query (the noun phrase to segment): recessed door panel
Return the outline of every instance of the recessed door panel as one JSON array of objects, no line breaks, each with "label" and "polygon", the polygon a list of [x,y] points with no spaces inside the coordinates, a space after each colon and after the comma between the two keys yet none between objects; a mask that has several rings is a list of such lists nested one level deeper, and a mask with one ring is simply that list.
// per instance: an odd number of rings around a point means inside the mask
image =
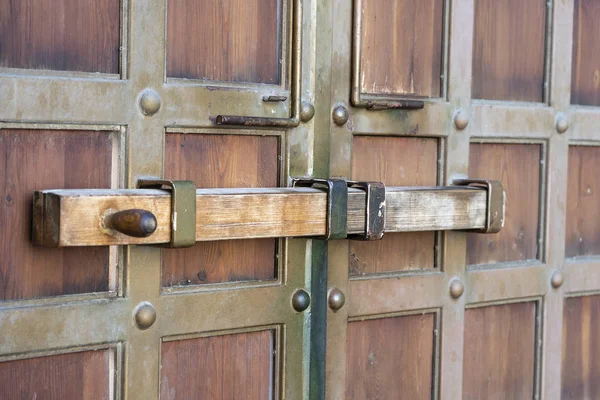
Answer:
[{"label": "recessed door panel", "polygon": [[600,15],[600,5],[597,1],[591,0],[574,0],[574,10],[573,33],[571,103],[581,105],[600,106],[600,45],[597,39],[600,34],[600,27],[597,22]]},{"label": "recessed door panel", "polygon": [[92,247],[60,249],[35,248],[31,243],[31,212],[34,190],[54,188],[110,188],[112,178],[113,132],[1,129],[0,134],[0,162],[3,167],[0,176],[0,224],[3,228],[0,237],[0,300],[13,300],[82,293],[109,291],[110,266],[109,251],[108,247]]}]

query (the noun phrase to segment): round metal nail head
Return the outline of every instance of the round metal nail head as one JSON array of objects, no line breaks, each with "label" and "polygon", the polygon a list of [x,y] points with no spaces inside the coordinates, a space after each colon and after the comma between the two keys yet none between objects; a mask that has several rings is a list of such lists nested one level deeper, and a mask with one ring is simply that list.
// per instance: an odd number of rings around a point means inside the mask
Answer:
[{"label": "round metal nail head", "polygon": [[298,289],[294,294],[292,298],[292,305],[294,309],[298,312],[303,312],[309,307],[310,303],[310,296],[304,289]]},{"label": "round metal nail head", "polygon": [[564,133],[568,130],[569,126],[567,118],[565,114],[563,113],[558,113],[555,120],[555,126],[558,133]]},{"label": "round metal nail head", "polygon": [[158,93],[151,89],[146,89],[139,95],[139,102],[140,108],[142,113],[147,116],[151,116],[157,113],[161,106],[161,99]]},{"label": "round metal nail head", "polygon": [[134,316],[135,322],[137,326],[140,330],[145,330],[149,328],[153,325],[156,320],[156,312],[152,304],[148,302],[142,302],[136,306],[134,312]]},{"label": "round metal nail head", "polygon": [[561,287],[562,286],[564,282],[564,278],[563,274],[559,271],[555,271],[552,276],[551,279],[551,284],[553,288],[557,289]]},{"label": "round metal nail head", "polygon": [[336,311],[337,311],[343,307],[345,303],[345,297],[344,293],[340,290],[336,288],[334,288],[330,290],[328,300],[328,304],[331,310]]},{"label": "round metal nail head", "polygon": [[343,126],[348,120],[349,119],[349,115],[348,111],[345,107],[340,105],[340,106],[335,107],[332,113],[332,117],[335,124],[339,126]]},{"label": "round metal nail head", "polygon": [[455,113],[454,120],[454,121],[456,129],[460,130],[464,130],[468,125],[469,121],[467,116],[465,112],[461,110],[459,110]]},{"label": "round metal nail head", "polygon": [[464,291],[464,285],[459,279],[455,279],[450,282],[450,284],[449,291],[452,298],[457,299],[461,297],[463,295]]},{"label": "round metal nail head", "polygon": [[301,105],[300,117],[301,121],[305,123],[308,122],[314,117],[315,113],[315,109],[313,105],[311,103],[307,102],[302,102]]}]

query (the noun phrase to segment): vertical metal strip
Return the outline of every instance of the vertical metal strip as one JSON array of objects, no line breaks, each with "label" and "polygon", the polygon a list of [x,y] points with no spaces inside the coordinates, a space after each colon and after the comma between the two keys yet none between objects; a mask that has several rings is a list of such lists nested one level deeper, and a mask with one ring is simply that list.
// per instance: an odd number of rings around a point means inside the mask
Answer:
[{"label": "vertical metal strip", "polygon": [[311,314],[310,321],[311,325],[310,340],[310,360],[309,377],[310,381],[309,390],[309,400],[325,400],[326,376],[327,320],[327,283],[328,261],[328,242],[323,240],[312,240],[312,247],[311,286]]}]

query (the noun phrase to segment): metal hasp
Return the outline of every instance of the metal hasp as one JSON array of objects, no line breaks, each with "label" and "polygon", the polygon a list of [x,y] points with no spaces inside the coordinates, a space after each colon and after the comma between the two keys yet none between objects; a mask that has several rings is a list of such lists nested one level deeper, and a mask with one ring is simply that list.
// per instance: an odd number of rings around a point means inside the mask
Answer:
[{"label": "metal hasp", "polygon": [[366,206],[365,231],[363,235],[349,235],[348,238],[354,240],[362,240],[369,241],[382,239],[385,231],[386,192],[384,184],[379,182],[347,181],[348,187],[362,189],[366,194]]},{"label": "metal hasp", "polygon": [[345,239],[347,236],[347,219],[348,197],[348,190],[347,181],[340,179],[324,179],[302,178],[294,178],[292,181],[292,187],[309,187],[326,191],[327,195],[326,224],[326,232],[324,236],[313,237],[316,239],[327,240]]},{"label": "metal hasp", "polygon": [[164,247],[177,248],[192,247],[196,241],[196,187],[193,181],[177,180],[166,180],[140,179],[138,182],[138,188],[149,188],[162,189],[164,186],[170,188],[171,194],[171,216],[170,220],[171,226],[171,241]]},{"label": "metal hasp", "polygon": [[484,228],[477,230],[477,232],[484,233],[496,233],[503,229],[505,217],[505,193],[501,182],[497,181],[480,179],[459,179],[453,181],[453,184],[459,186],[467,186],[482,187],[486,189],[487,193],[487,204],[486,223]]}]

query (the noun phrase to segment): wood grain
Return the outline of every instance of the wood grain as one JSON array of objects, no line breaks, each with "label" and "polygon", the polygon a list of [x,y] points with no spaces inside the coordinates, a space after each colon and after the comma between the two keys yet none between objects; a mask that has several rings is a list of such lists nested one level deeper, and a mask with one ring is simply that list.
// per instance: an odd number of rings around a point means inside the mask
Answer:
[{"label": "wood grain", "polygon": [[428,97],[441,97],[441,77],[442,73],[444,0],[367,0],[362,2],[361,75],[360,80],[362,93],[409,95]]},{"label": "wood grain", "polygon": [[273,331],[259,331],[259,332],[235,334],[177,341],[163,342],[161,354],[161,375],[160,396],[162,400],[194,399],[201,400],[236,399],[258,400],[269,399],[273,397],[274,359],[275,345]]},{"label": "wood grain", "polygon": [[506,203],[505,226],[499,233],[484,235],[473,233],[468,234],[467,247],[467,264],[487,264],[523,260],[532,260],[538,257],[540,178],[540,172],[541,146],[533,144],[493,144],[471,144],[470,151],[469,177],[496,180],[502,181],[506,195]]},{"label": "wood grain", "polygon": [[600,36],[600,26],[597,22],[600,17],[600,2],[593,0],[574,0],[574,26],[573,37],[572,70],[571,103],[581,105],[600,106],[600,44],[598,40]]},{"label": "wood grain", "polygon": [[[438,152],[438,139],[355,136],[353,140],[352,159],[352,180],[382,181],[388,186],[437,186]],[[403,270],[433,268],[435,263],[435,232],[420,232],[418,233],[406,233],[386,234],[382,240],[371,242],[351,242],[349,260],[350,275],[358,275]]]},{"label": "wood grain", "polygon": [[169,0],[167,15],[167,76],[181,78],[242,82],[248,82],[276,84],[280,82],[279,70],[280,60],[280,0]]},{"label": "wood grain", "polygon": [[477,99],[542,102],[544,93],[546,0],[476,0],[475,5],[475,20],[473,49],[472,96]]},{"label": "wood grain", "polygon": [[73,353],[19,360],[0,363],[0,398],[5,399],[70,399],[93,400],[107,400],[112,399],[114,395],[110,391],[111,370],[115,367],[111,365],[111,357],[110,353],[114,350],[100,350]]},{"label": "wood grain", "polygon": [[[218,135],[198,135],[168,134],[166,138],[165,165],[165,175],[172,179],[186,179],[193,180],[199,188],[266,187],[278,187],[279,171],[279,138],[274,136]],[[263,239],[247,241],[200,243],[189,249],[163,250],[163,262],[162,277],[164,286],[184,284],[198,284],[252,280],[270,280],[276,278],[277,266],[275,259],[276,239]],[[203,215],[200,207],[196,217]]]},{"label": "wood grain", "polygon": [[26,0],[0,0],[0,67],[78,71],[119,74],[120,21],[120,0],[58,0],[48,1]]},{"label": "wood grain", "polygon": [[463,400],[479,400],[532,399],[534,394],[534,382],[535,346],[536,348],[535,331],[536,307],[535,303],[529,302],[467,309],[465,313],[465,341],[463,372]]},{"label": "wood grain", "polygon": [[0,255],[0,300],[22,299],[89,292],[99,292],[108,290],[108,278],[109,266],[108,249],[104,247],[92,248],[52,249],[34,248],[31,243],[31,219],[32,199],[33,191],[48,188],[109,188],[111,184],[112,140],[111,134],[102,132],[68,131],[0,130],[0,163],[3,167],[0,174]]},{"label": "wood grain", "polygon": [[584,296],[566,299],[563,311],[564,315],[563,324],[562,375],[562,400],[590,400],[600,398],[600,296]]},{"label": "wood grain", "polygon": [[372,399],[389,400],[403,398],[414,400],[432,398],[434,339],[434,314],[378,319],[348,323],[347,350],[346,399],[357,400]]},{"label": "wood grain", "polygon": [[587,256],[600,254],[600,228],[594,216],[600,215],[600,203],[598,195],[600,191],[600,176],[597,172],[597,167],[600,163],[600,147],[582,146],[569,146],[567,212],[566,225],[566,257]]},{"label": "wood grain", "polygon": [[[48,247],[99,245],[147,244],[169,243],[170,238],[171,199],[168,191],[148,189],[135,190],[50,190],[39,192],[33,212],[35,224],[34,243]],[[326,211],[326,193],[318,189],[304,188],[270,188],[264,189],[197,189],[196,194],[196,241],[203,241],[288,237],[319,236],[325,235]],[[486,220],[486,207],[487,201],[485,188],[449,187],[418,188],[386,187],[386,232],[413,232],[437,230],[467,230],[484,228]],[[117,210],[127,210],[134,208],[142,208],[156,215],[158,228],[154,234],[146,238],[134,238],[106,228],[106,220]],[[365,227],[365,192],[350,188],[348,203],[348,234],[363,234]]]}]

